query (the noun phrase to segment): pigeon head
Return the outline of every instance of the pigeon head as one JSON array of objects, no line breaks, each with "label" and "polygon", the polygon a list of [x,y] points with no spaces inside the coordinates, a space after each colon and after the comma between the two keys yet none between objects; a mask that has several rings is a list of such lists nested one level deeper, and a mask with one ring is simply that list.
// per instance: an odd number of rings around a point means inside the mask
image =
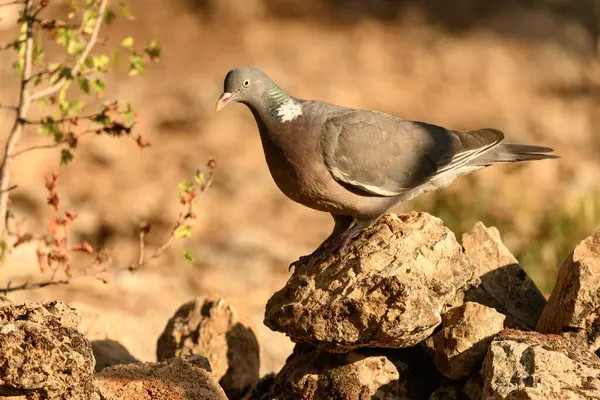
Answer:
[{"label": "pigeon head", "polygon": [[278,107],[284,102],[289,101],[290,97],[263,72],[257,68],[251,67],[241,67],[230,70],[224,79],[224,90],[216,104],[216,110],[217,112],[224,108],[228,105],[234,103],[242,103],[257,111],[261,114],[267,114],[267,110]]},{"label": "pigeon head", "polygon": [[268,88],[275,86],[272,80],[264,73],[257,68],[249,67],[241,67],[229,71],[225,78],[224,85],[224,90],[217,102],[216,109],[218,111],[230,104],[238,102],[246,104],[255,107],[261,103],[266,97]]}]

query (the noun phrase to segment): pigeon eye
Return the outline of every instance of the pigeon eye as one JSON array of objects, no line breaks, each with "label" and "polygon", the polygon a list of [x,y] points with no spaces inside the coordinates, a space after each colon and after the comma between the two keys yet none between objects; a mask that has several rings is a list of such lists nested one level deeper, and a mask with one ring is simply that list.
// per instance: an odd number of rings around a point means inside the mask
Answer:
[{"label": "pigeon eye", "polygon": [[243,82],[243,86],[246,87],[248,87],[250,85],[250,81],[248,80],[244,80]]}]

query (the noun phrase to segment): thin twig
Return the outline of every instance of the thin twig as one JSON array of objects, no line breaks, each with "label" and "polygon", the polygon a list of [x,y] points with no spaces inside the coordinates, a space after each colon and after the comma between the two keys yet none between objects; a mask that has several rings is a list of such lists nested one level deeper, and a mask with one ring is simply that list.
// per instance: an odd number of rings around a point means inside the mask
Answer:
[{"label": "thin twig", "polygon": [[[84,63],[95,44],[98,38],[99,32],[104,19],[104,15],[108,0],[102,0],[98,12],[98,17],[88,42],[82,53],[71,70],[71,77],[75,77],[79,72]],[[31,95],[31,101],[35,101],[42,98],[58,92],[67,82],[70,78],[63,77],[54,84]]]},{"label": "thin twig", "polygon": [[[0,293],[6,294],[17,291],[38,289],[50,286],[65,285],[70,283],[74,280],[86,277],[93,277],[104,281],[99,275],[106,272],[116,273],[128,271],[134,272],[146,265],[145,255],[146,249],[145,236],[150,230],[150,226],[144,223],[141,227],[139,235],[139,253],[137,261],[126,266],[112,267],[109,266],[110,262],[102,259],[99,253],[96,253],[93,265],[99,266],[94,272],[86,269],[77,274],[73,274],[67,278],[59,279],[55,279],[54,273],[51,279],[45,281],[33,282],[29,281],[14,287],[10,281],[6,287],[0,289]],[[159,247],[151,254],[150,259],[155,259],[165,252],[174,241],[176,231],[189,219],[194,217],[193,210],[193,206],[212,185],[214,174],[214,161],[210,160],[208,165],[209,169],[208,177],[204,183],[200,188],[198,194],[186,203],[186,207],[179,215],[176,223]],[[32,236],[31,240],[43,240],[43,238],[33,238]]]},{"label": "thin twig", "polygon": [[30,19],[32,0],[25,0],[24,13],[27,25],[24,60],[23,73],[21,80],[17,110],[17,115],[6,144],[4,156],[0,168],[0,237],[3,236],[6,226],[4,217],[7,213],[8,197],[8,191],[10,184],[12,154],[19,140],[24,128],[24,121],[31,102],[30,94],[28,88],[28,82],[32,71],[33,53],[33,49],[34,45],[33,40],[32,23]]},{"label": "thin twig", "polygon": [[[46,149],[51,149],[56,148],[68,143],[71,139],[67,137],[56,143],[49,144],[43,145],[36,145],[32,146],[13,152],[11,158],[15,158],[25,153],[32,151]],[[82,137],[91,134],[97,134],[99,129],[94,129],[92,130],[87,130],[75,136],[75,140],[79,140]]]},{"label": "thin twig", "polygon": [[48,122],[50,122],[58,124],[82,120],[90,120],[95,117],[107,111],[104,109],[93,113],[86,115],[70,117],[66,117],[57,119],[53,119],[48,121],[44,119],[38,120],[25,120],[26,124],[33,125],[42,125]]},{"label": "thin twig", "polygon": [[50,286],[61,285],[65,285],[70,283],[71,278],[66,279],[54,280],[36,282],[31,282],[27,281],[21,284],[16,286],[12,286],[12,282],[9,282],[5,288],[0,289],[0,293],[2,293],[6,296],[8,293],[18,291],[25,290],[29,290],[42,288]]},{"label": "thin twig", "polygon": [[204,193],[212,186],[213,180],[213,174],[211,169],[210,174],[198,195],[191,200],[188,204],[185,212],[180,213],[177,221],[173,227],[170,233],[164,241],[152,255],[151,258],[152,259],[159,257],[173,242],[175,238],[175,233],[188,219],[192,218],[193,212],[193,205],[200,197]]},{"label": "thin twig", "polygon": [[9,110],[14,112],[18,111],[17,106],[4,105],[0,104],[0,110],[4,109],[5,110]]},{"label": "thin twig", "polygon": [[11,1],[0,3],[0,7],[8,6],[12,5],[21,4],[26,4],[26,1],[24,0],[13,0]]},{"label": "thin twig", "polygon": [[6,192],[9,192],[17,188],[19,186],[15,185],[14,185],[10,186],[10,187],[6,189]]}]

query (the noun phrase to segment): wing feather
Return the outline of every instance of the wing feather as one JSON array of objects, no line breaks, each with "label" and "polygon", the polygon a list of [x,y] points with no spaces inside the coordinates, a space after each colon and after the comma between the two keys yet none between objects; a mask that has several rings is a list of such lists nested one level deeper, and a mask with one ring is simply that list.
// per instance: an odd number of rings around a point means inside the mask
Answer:
[{"label": "wing feather", "polygon": [[372,195],[383,196],[396,196],[412,189],[428,181],[455,170],[496,146],[503,140],[504,136],[499,130],[485,129],[464,132],[448,130],[442,127],[415,121],[403,120],[380,112],[364,110],[350,110],[329,118],[324,123],[322,134],[322,146],[324,161],[333,177],[340,183]]}]

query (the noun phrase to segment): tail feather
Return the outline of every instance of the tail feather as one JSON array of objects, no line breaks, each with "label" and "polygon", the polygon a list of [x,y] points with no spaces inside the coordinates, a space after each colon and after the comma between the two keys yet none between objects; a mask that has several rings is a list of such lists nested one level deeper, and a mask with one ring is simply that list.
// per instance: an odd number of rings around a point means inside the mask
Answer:
[{"label": "tail feather", "polygon": [[561,157],[554,154],[545,154],[555,151],[552,149],[547,147],[531,145],[509,144],[500,144],[475,159],[470,163],[471,165],[484,166],[490,165],[494,163],[505,162],[512,162],[527,161],[547,159],[556,159]]}]

